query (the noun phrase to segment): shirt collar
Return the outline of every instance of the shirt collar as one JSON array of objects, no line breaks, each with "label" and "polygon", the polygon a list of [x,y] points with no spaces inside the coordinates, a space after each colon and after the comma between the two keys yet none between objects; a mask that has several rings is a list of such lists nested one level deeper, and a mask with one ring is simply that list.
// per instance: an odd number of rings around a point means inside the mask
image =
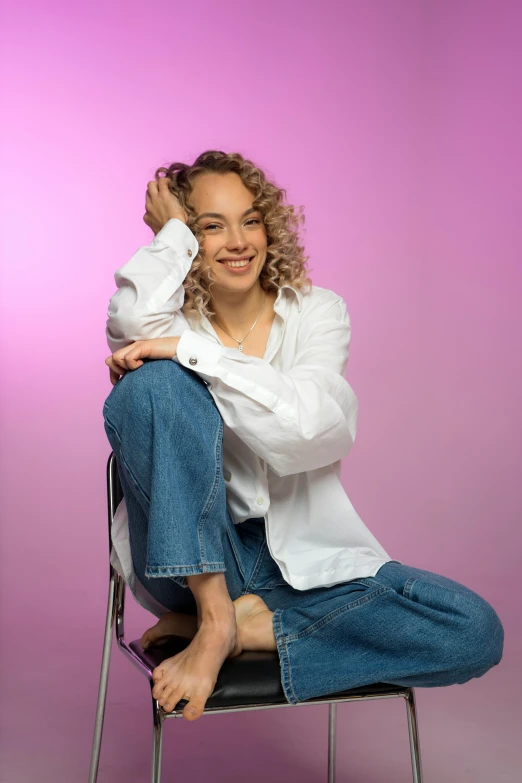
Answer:
[{"label": "shirt collar", "polygon": [[[281,301],[283,289],[290,289],[294,294],[297,300],[298,308],[299,312],[301,309],[303,298],[303,294],[301,290],[289,284],[284,284],[279,287],[276,299],[274,303],[274,309],[282,315],[281,311],[286,303],[286,300],[283,305]],[[209,319],[205,316],[200,315],[200,323],[204,323],[206,324],[205,328],[214,336],[215,332],[210,323]],[[288,293],[284,295],[288,298]]]},{"label": "shirt collar", "polygon": [[274,303],[274,309],[277,309],[277,306],[281,298],[283,288],[284,289],[290,289],[290,291],[293,291],[296,297],[298,305],[298,310],[300,311],[302,306],[303,294],[301,290],[295,287],[290,284],[285,284],[280,287],[276,299]]}]

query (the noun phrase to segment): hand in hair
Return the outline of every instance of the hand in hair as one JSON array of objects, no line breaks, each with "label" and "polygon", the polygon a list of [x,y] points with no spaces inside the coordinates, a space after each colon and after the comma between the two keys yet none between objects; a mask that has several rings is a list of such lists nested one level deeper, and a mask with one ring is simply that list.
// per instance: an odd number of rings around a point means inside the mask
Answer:
[{"label": "hand in hair", "polygon": [[171,179],[167,177],[161,177],[157,180],[148,181],[145,203],[146,210],[143,220],[151,229],[155,236],[170,218],[176,218],[187,224],[187,215],[176,195],[169,190],[169,186]]}]

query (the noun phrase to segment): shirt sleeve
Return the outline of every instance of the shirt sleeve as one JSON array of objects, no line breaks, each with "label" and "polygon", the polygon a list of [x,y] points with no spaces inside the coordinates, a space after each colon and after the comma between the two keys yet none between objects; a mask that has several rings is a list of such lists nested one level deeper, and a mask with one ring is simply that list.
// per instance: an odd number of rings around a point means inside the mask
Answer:
[{"label": "shirt sleeve", "polygon": [[225,423],[280,477],[326,466],[346,456],[355,441],[358,400],[353,390],[344,377],[348,360],[351,331],[350,319],[344,301],[339,297],[334,303],[330,302],[306,313],[299,328],[299,338],[293,366],[286,372],[278,371],[266,360],[241,353],[237,349],[221,346],[192,331],[185,331],[179,341],[175,360],[198,374],[206,382]]},{"label": "shirt sleeve", "polygon": [[181,335],[189,326],[181,310],[185,294],[183,283],[198,252],[199,247],[197,239],[184,222],[172,217],[156,235],[149,245],[141,247],[126,264],[115,271],[114,278],[118,289],[110,299],[106,324],[106,337],[111,353],[136,341]]}]

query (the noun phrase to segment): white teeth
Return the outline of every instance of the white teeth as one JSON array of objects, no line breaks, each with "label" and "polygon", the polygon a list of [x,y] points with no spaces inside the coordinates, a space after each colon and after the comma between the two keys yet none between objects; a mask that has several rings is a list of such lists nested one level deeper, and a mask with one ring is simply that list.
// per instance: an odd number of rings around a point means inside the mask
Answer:
[{"label": "white teeth", "polygon": [[242,261],[228,262],[229,261],[224,262],[226,266],[237,267],[243,267],[247,265],[250,261],[250,259],[246,261]]}]

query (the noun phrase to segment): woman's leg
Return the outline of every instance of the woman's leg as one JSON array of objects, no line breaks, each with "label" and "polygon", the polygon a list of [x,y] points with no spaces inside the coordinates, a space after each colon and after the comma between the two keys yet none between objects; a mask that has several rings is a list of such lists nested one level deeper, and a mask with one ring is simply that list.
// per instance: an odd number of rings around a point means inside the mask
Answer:
[{"label": "woman's leg", "polygon": [[[379,682],[415,687],[433,687],[464,683],[475,677],[480,677],[501,660],[504,635],[502,624],[493,607],[472,590],[444,576],[391,561],[382,566],[375,577],[354,580],[330,587],[299,591],[287,586],[266,587],[267,574],[259,573],[259,580],[250,585],[251,592],[262,597],[273,614],[269,615],[280,659],[282,684],[288,701],[293,703],[351,688]],[[275,581],[274,565],[267,563],[270,580]]]},{"label": "woman's leg", "polygon": [[[190,699],[182,714],[189,720],[200,716],[224,659],[239,652],[233,599],[241,594],[249,565],[249,551],[242,561],[241,541],[228,513],[222,467],[222,419],[205,385],[197,375],[171,360],[146,361],[139,369],[128,373],[116,384],[104,405],[105,430],[117,458],[128,507],[130,546],[137,573],[160,603],[177,608],[179,591],[190,587],[200,622],[196,636],[183,652],[165,661],[153,673],[155,683],[153,694],[168,711],[182,698]],[[153,592],[152,584],[157,580],[162,583],[159,591]]]},{"label": "woman's leg", "polygon": [[[117,458],[128,509],[130,544],[138,575],[151,581],[165,576],[186,588],[186,575],[226,571],[225,549],[229,549],[227,536],[234,535],[234,529],[226,504],[226,491],[222,471],[222,444],[223,422],[210,394],[198,376],[172,360],[148,360],[137,370],[128,373],[116,384],[104,404],[105,431]],[[230,584],[239,591],[240,585]]]}]

